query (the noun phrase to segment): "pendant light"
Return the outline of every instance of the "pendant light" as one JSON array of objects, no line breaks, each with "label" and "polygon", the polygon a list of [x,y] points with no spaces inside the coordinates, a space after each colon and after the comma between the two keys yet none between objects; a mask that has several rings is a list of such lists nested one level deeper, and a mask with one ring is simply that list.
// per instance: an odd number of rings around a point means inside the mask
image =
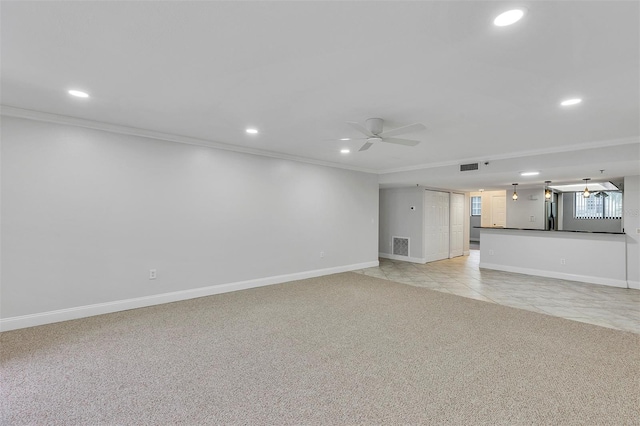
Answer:
[{"label": "pendant light", "polygon": [[514,191],[512,196],[512,200],[515,201],[518,199],[518,195],[516,191],[516,186],[519,184],[517,183],[513,183]]},{"label": "pendant light", "polygon": [[585,188],[583,192],[583,196],[584,198],[588,198],[590,197],[590,193],[588,189],[588,182],[590,179],[591,178],[587,178],[583,179],[585,182]]},{"label": "pendant light", "polygon": [[550,185],[551,181],[545,181],[545,199],[547,200],[551,199],[552,193],[551,189],[549,187],[549,183]]}]

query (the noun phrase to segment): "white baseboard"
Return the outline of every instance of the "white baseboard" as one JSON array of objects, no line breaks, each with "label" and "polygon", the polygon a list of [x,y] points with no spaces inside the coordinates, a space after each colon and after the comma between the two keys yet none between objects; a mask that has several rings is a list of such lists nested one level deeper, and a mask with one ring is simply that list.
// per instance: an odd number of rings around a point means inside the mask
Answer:
[{"label": "white baseboard", "polygon": [[610,278],[597,277],[574,274],[572,274],[527,268],[516,267],[480,262],[479,266],[480,268],[497,270],[517,273],[529,275],[538,276],[561,279],[573,281],[583,282],[610,286],[623,288],[627,288],[627,282],[628,281]]},{"label": "white baseboard", "polygon": [[269,285],[351,271],[378,266],[379,260],[368,262],[341,266],[276,276],[199,288],[159,294],[129,299],[70,308],[33,314],[0,319],[0,331],[6,331],[47,324],[133,309],[207,296]]},{"label": "white baseboard", "polygon": [[436,256],[428,256],[425,258],[423,263],[433,262],[435,261],[446,260],[449,258],[445,257],[438,257],[438,255],[434,255]]},{"label": "white baseboard", "polygon": [[470,254],[470,250],[467,250],[463,252],[463,256],[469,256]]},{"label": "white baseboard", "polygon": [[635,289],[640,290],[640,281],[627,281],[627,287],[631,289]]},{"label": "white baseboard", "polygon": [[385,253],[378,253],[379,257],[393,260],[397,260],[402,261],[414,263],[419,263],[423,264],[426,263],[426,260],[422,258],[409,257],[405,256],[401,256]]}]

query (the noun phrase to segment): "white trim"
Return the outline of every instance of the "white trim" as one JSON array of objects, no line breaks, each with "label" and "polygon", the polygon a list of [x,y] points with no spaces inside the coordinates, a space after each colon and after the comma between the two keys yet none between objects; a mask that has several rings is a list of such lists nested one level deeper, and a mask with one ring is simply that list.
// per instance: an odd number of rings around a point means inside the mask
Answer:
[{"label": "white trim", "polygon": [[418,258],[403,256],[396,255],[385,253],[378,253],[379,257],[388,259],[395,260],[403,261],[413,263],[418,263],[423,264],[427,261],[423,258]]},{"label": "white trim", "polygon": [[6,331],[47,324],[134,309],[218,294],[293,281],[378,266],[379,260],[368,262],[282,275],[231,283],[153,295],[129,299],[83,306],[8,318],[0,319],[0,331]]},{"label": "white trim", "polygon": [[424,260],[425,263],[437,261],[449,259],[446,257],[439,257],[437,254],[430,257],[428,255]]},{"label": "white trim", "polygon": [[480,268],[504,271],[529,275],[568,280],[596,284],[605,285],[614,287],[627,288],[627,281],[623,280],[615,279],[572,274],[550,271],[501,265],[482,262],[479,265]]},{"label": "white trim", "polygon": [[[630,138],[625,138],[576,144],[565,146],[560,146],[543,149],[531,150],[499,155],[492,155],[491,160],[493,161],[548,154],[599,148],[640,143],[640,140],[635,136]],[[483,162],[476,157],[457,160],[447,161],[436,163],[428,163],[417,165],[381,170],[376,173],[380,174],[386,174],[427,169],[441,167],[477,162]],[[463,173],[470,173],[468,172],[460,172]]]},{"label": "white trim", "polygon": [[470,254],[470,250],[467,250],[463,251],[463,256],[469,256]]},{"label": "white trim", "polygon": [[640,290],[640,281],[627,281],[627,288],[632,289]]},{"label": "white trim", "polygon": [[294,161],[323,166],[350,170],[367,173],[377,174],[376,170],[331,162],[318,160],[281,153],[201,139],[137,128],[101,122],[79,118],[23,109],[5,105],[0,105],[0,115],[5,116],[86,128],[114,133],[134,136],[179,143],[206,147],[242,153]]}]

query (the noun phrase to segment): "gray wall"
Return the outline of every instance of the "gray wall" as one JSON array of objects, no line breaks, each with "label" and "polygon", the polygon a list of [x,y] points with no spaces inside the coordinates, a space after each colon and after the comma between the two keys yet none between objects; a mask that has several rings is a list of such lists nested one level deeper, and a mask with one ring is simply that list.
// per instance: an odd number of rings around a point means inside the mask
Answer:
[{"label": "gray wall", "polygon": [[506,207],[506,227],[511,228],[540,229],[545,229],[545,206],[544,189],[518,189],[518,198],[515,202],[511,197],[512,192],[507,194]]},{"label": "gray wall", "polygon": [[[423,206],[424,188],[404,188],[380,189],[380,210],[379,253],[392,254],[392,237],[406,237],[410,238],[409,258],[424,258],[423,243],[424,232],[423,223]],[[415,209],[411,210],[412,205]]]},{"label": "gray wall", "polygon": [[562,206],[563,210],[562,221],[562,230],[596,231],[601,232],[622,232],[622,219],[574,219],[574,193],[564,193],[559,195],[561,195],[563,199]]},{"label": "gray wall", "polygon": [[473,227],[480,227],[481,225],[481,216],[469,216],[470,218],[470,241],[479,241],[480,239],[480,229]]},{"label": "gray wall", "polygon": [[480,267],[527,274],[626,288],[625,235],[582,233],[524,230],[483,229],[481,233],[482,242],[480,248]]},{"label": "gray wall", "polygon": [[[377,261],[378,222],[378,179],[376,175],[302,163],[63,125],[6,117],[2,117],[2,206],[2,257],[0,314],[4,318],[249,280],[373,261]],[[157,280],[148,280],[149,268],[157,269]]]}]

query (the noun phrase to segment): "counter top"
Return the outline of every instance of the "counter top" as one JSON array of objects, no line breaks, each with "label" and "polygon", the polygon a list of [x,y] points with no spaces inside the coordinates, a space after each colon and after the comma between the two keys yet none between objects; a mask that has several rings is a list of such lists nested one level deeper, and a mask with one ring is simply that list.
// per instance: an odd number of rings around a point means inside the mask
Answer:
[{"label": "counter top", "polygon": [[472,228],[483,229],[488,229],[509,230],[532,231],[550,232],[557,233],[563,232],[566,233],[574,233],[595,234],[621,235],[625,235],[625,232],[614,232],[592,231],[565,230],[546,230],[540,229],[518,228],[491,227],[476,227],[478,226]]}]

